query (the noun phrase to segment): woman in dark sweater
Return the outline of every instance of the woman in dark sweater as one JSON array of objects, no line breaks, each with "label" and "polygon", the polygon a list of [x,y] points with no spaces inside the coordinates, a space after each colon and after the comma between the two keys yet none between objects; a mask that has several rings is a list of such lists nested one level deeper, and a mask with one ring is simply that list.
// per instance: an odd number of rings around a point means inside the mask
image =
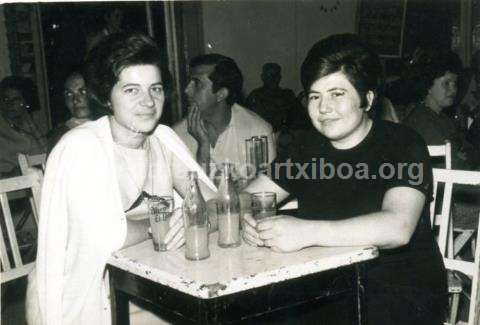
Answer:
[{"label": "woman in dark sweater", "polygon": [[244,237],[250,244],[267,246],[276,251],[289,252],[312,246],[337,246],[376,245],[380,250],[380,257],[368,266],[366,282],[367,324],[443,324],[447,300],[446,272],[431,230],[428,207],[431,196],[432,174],[426,145],[420,136],[408,127],[384,121],[374,121],[366,114],[374,105],[381,78],[381,67],[377,55],[353,35],[346,34],[328,37],[313,46],[303,64],[301,72],[303,86],[308,95],[308,110],[315,130],[292,146],[292,150],[277,158],[272,167],[272,180],[263,175],[246,187],[248,192],[275,191],[280,202],[291,194],[299,200],[297,217],[283,215],[270,219],[258,221],[246,214]]}]

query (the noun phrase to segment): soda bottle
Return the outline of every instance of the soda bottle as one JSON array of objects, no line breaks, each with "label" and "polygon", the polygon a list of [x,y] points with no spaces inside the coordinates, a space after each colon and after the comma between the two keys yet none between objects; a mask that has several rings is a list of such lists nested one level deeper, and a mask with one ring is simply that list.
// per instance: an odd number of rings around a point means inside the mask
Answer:
[{"label": "soda bottle", "polygon": [[231,163],[224,163],[222,166],[222,176],[218,190],[217,205],[218,229],[218,245],[223,248],[240,246],[240,202],[238,194],[232,178],[233,166]]},{"label": "soda bottle", "polygon": [[197,172],[191,170],[188,174],[189,184],[188,191],[183,203],[183,212],[185,231],[185,239],[186,243],[185,254],[186,259],[193,260],[201,260],[209,257],[210,253],[208,245],[208,217],[206,204],[203,198],[198,185],[198,177]]}]

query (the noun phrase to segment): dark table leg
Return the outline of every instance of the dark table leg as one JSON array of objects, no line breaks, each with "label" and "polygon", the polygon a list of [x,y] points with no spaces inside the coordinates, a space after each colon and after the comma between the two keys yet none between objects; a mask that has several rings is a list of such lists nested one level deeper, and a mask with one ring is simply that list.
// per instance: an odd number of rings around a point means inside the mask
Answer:
[{"label": "dark table leg", "polygon": [[364,306],[365,299],[364,294],[365,296],[365,289],[363,281],[364,271],[364,267],[363,263],[359,263],[355,265],[356,281],[356,292],[357,314],[357,324],[362,325],[366,324],[365,314],[365,304]]},{"label": "dark table leg", "polygon": [[130,325],[129,312],[129,302],[128,295],[119,290],[115,289],[115,282],[111,273],[110,272],[109,278],[110,276],[110,295],[111,305],[112,325]]}]

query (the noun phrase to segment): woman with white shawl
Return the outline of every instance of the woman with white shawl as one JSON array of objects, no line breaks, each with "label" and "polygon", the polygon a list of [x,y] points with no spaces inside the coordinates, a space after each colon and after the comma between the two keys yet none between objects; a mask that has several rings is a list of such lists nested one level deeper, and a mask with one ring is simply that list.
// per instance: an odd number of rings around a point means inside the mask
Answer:
[{"label": "woman with white shawl", "polygon": [[[114,34],[105,38],[90,52],[86,66],[87,86],[91,94],[108,108],[111,114],[96,121],[86,123],[68,132],[55,147],[48,159],[42,192],[36,269],[29,275],[29,285],[27,295],[27,317],[29,324],[60,325],[78,324],[101,325],[110,323],[110,310],[105,280],[105,267],[108,259],[114,251],[147,239],[148,220],[138,220],[134,217],[144,210],[151,195],[173,195],[174,189],[183,196],[187,187],[187,170],[197,170],[203,193],[206,200],[213,198],[215,187],[190,155],[186,147],[170,128],[158,124],[165,100],[163,73],[167,71],[161,68],[161,55],[153,40],[141,34]],[[176,249],[184,244],[184,231],[181,210],[177,209],[171,219],[167,241],[169,250]]]}]

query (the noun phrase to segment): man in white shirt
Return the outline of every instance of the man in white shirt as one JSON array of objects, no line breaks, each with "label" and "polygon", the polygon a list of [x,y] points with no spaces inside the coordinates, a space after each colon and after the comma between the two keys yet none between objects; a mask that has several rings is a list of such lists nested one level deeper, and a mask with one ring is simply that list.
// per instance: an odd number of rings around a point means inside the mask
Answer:
[{"label": "man in white shirt", "polygon": [[208,54],[194,57],[190,62],[191,72],[190,80],[185,90],[187,96],[189,108],[187,117],[174,126],[174,130],[184,142],[208,174],[214,176],[219,164],[227,161],[235,164],[236,171],[241,174],[245,172],[246,158],[245,140],[255,136],[266,136],[268,140],[268,162],[272,161],[276,155],[275,144],[271,125],[253,112],[237,104],[242,95],[243,78],[241,72],[233,59],[219,54]]}]

